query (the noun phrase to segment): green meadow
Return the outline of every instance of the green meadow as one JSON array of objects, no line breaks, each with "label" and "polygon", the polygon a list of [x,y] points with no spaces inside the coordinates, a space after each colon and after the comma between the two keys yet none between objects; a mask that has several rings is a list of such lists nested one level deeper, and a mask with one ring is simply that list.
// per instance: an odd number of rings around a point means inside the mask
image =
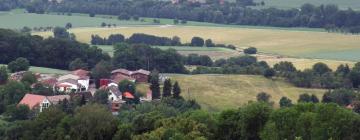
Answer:
[{"label": "green meadow", "polygon": [[[56,69],[43,67],[39,67],[31,66],[29,70],[30,71],[37,73],[52,74],[66,74],[70,72],[66,70],[64,70]],[[7,65],[0,64],[0,66],[5,66]]]},{"label": "green meadow", "polygon": [[114,18],[92,17],[81,15],[73,14],[70,16],[65,13],[65,15],[59,14],[60,15],[54,14],[40,14],[26,13],[25,11],[21,10],[12,10],[14,11],[6,12],[1,12],[0,15],[0,28],[20,29],[21,28],[25,26],[32,28],[37,27],[51,27],[58,26],[63,27],[68,23],[72,23],[73,27],[100,27],[101,23],[112,24],[110,25],[116,24],[116,26],[121,26],[125,25],[129,26],[134,25],[148,25],[153,23],[134,21],[128,21],[118,20],[115,16]]}]

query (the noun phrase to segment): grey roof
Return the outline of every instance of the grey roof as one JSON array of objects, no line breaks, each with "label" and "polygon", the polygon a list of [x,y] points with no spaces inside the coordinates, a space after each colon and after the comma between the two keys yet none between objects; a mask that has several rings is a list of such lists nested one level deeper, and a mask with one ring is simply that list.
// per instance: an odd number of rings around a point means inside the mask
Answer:
[{"label": "grey roof", "polygon": [[122,94],[118,88],[117,86],[109,86],[108,88],[110,92],[116,95],[117,97],[122,96]]}]

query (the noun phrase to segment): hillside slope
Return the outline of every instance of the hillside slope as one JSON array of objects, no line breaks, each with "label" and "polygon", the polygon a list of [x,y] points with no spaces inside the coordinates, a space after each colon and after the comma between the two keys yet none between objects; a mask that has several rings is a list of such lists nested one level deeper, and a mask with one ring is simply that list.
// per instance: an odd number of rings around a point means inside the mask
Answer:
[{"label": "hillside slope", "polygon": [[283,96],[290,98],[294,102],[296,102],[300,94],[304,93],[315,94],[321,99],[322,95],[325,91],[318,89],[310,89],[298,88],[286,83],[282,80],[273,80],[267,79],[261,76],[241,75],[169,75],[173,81],[178,81],[182,89],[182,96],[188,99],[194,99],[201,104],[204,109],[215,111],[230,108],[236,108],[250,101],[256,101],[256,95],[261,92],[265,92],[271,95],[271,100],[275,102],[275,106],[278,106],[279,99]]}]

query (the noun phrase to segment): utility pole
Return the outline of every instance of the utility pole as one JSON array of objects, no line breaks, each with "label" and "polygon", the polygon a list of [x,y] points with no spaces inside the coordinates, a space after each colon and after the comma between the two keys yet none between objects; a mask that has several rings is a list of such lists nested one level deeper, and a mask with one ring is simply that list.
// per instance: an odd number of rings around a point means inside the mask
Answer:
[{"label": "utility pole", "polygon": [[150,71],[149,64],[150,64],[149,57],[148,57],[147,61],[148,59],[147,64],[147,70]]},{"label": "utility pole", "polygon": [[191,100],[190,89],[189,87],[187,91],[188,95],[188,99]]}]

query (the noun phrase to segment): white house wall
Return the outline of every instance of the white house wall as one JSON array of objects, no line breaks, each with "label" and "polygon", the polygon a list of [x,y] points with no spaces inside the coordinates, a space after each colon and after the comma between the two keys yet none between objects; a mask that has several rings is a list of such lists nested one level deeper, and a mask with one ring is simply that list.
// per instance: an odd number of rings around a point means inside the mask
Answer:
[{"label": "white house wall", "polygon": [[85,87],[87,92],[89,88],[89,79],[85,79],[87,80],[78,80],[78,83]]},{"label": "white house wall", "polygon": [[[65,82],[63,83],[61,83],[61,85],[65,85],[72,86],[69,88],[77,90],[80,88],[78,86],[71,83]],[[60,87],[58,90],[61,92],[69,92],[65,89],[68,87]]]}]

